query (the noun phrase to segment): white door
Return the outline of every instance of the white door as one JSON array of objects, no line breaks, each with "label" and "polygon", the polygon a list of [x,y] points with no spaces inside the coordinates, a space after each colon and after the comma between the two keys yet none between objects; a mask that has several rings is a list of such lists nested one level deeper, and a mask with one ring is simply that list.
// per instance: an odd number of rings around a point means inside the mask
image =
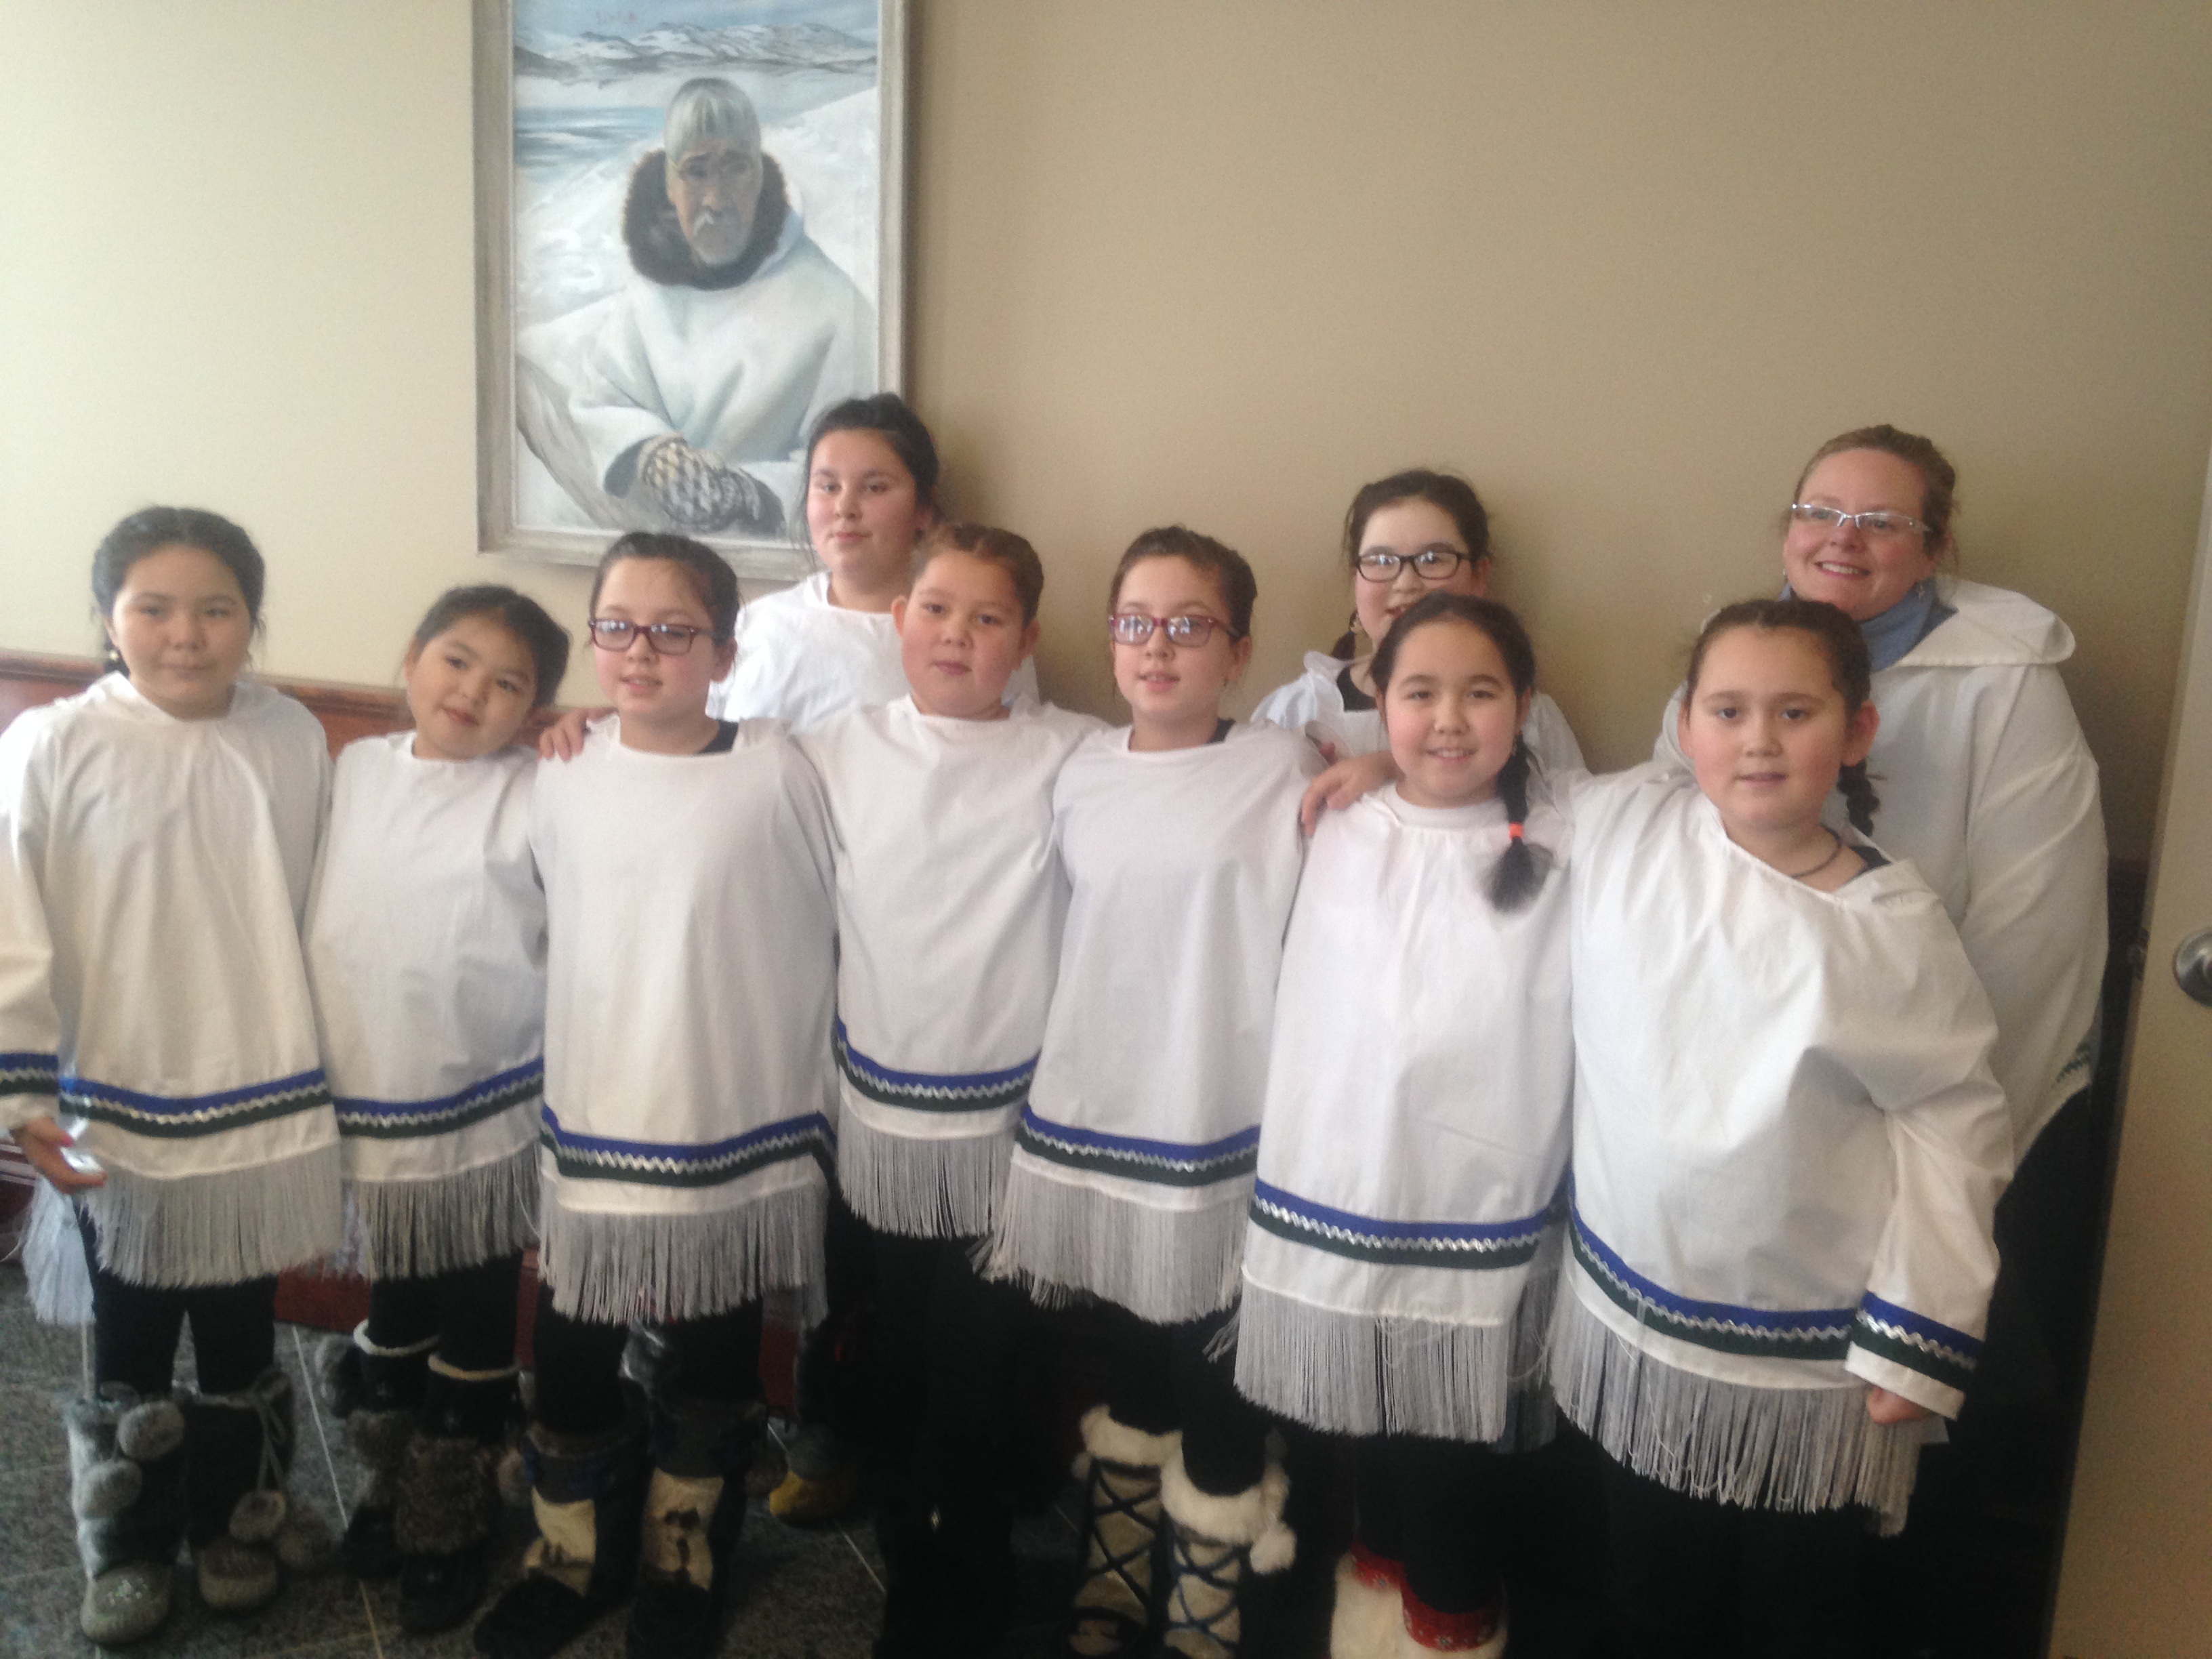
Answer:
[{"label": "white door", "polygon": [[2123,1128],[2088,1394],[2063,1559],[2051,1653],[2055,1659],[2172,1659],[2212,1655],[2212,1008],[2185,995],[2174,974],[2177,947],[2212,927],[2212,478],[2209,478],[2154,865],[2148,912],[2148,954],[2138,995],[2123,1097]]}]

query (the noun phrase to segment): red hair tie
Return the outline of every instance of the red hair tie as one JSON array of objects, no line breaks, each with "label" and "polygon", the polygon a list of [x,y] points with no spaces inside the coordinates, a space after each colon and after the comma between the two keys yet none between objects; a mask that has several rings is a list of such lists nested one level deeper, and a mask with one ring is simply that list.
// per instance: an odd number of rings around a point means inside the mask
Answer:
[{"label": "red hair tie", "polygon": [[1509,837],[1516,842],[1523,840],[1523,825],[1518,822],[1509,823]]}]

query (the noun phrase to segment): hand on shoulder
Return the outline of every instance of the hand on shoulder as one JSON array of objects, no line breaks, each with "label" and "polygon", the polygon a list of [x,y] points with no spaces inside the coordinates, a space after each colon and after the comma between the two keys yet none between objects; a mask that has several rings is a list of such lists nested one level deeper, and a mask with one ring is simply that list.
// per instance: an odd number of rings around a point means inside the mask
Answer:
[{"label": "hand on shoulder", "polygon": [[1313,834],[1325,810],[1346,810],[1361,799],[1399,778],[1398,769],[1389,750],[1382,750],[1333,763],[1309,786],[1300,803],[1299,817],[1302,829],[1308,836]]},{"label": "hand on shoulder", "polygon": [[581,753],[589,726],[613,713],[611,708],[602,707],[586,709],[563,709],[542,732],[538,743],[540,760],[572,760]]}]

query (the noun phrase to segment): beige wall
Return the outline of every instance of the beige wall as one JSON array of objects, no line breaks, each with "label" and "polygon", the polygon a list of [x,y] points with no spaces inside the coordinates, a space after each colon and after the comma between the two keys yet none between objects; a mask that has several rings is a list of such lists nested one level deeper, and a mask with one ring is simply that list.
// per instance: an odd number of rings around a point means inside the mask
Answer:
[{"label": "beige wall", "polygon": [[[1883,417],[1933,432],[1961,465],[1966,568],[2053,604],[2082,637],[2069,679],[2106,771],[2116,848],[2146,848],[2212,410],[2212,7],[1340,3],[1073,4],[919,0],[914,393],[948,451],[960,507],[1023,528],[1048,558],[1047,686],[1069,702],[1110,708],[1095,624],[1111,558],[1143,525],[1180,518],[1243,547],[1263,576],[1255,690],[1335,634],[1346,603],[1334,531],[1360,480],[1416,460],[1466,469],[1496,509],[1503,593],[1530,617],[1552,688],[1602,763],[1636,758],[1702,611],[1777,580],[1774,520],[1804,452],[1841,427]],[[271,554],[270,667],[338,679],[384,679],[421,606],[453,580],[512,579],[580,619],[580,576],[475,557],[469,17],[462,0],[0,0],[0,647],[87,649],[85,560],[108,521],[149,499],[191,499],[239,516]]]}]

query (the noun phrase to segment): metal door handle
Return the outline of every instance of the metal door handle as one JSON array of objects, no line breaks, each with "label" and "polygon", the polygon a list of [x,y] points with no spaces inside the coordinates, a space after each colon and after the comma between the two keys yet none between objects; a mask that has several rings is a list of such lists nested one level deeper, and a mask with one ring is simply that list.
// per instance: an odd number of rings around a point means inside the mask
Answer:
[{"label": "metal door handle", "polygon": [[2181,942],[2174,957],[2173,969],[2178,983],[2185,994],[2201,1004],[2212,1005],[2212,927],[2191,934]]}]

